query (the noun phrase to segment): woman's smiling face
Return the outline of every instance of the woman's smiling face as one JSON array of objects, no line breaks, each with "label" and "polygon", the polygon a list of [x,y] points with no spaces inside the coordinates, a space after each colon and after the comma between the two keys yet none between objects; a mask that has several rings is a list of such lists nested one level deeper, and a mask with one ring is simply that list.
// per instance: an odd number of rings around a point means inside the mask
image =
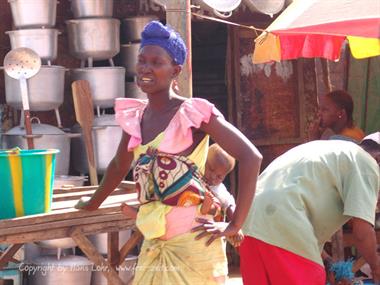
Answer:
[{"label": "woman's smiling face", "polygon": [[151,94],[164,91],[168,91],[171,85],[173,79],[180,73],[181,67],[175,64],[173,60],[168,53],[164,49],[159,46],[147,45],[142,48],[139,53],[137,62],[136,66],[137,76],[137,82],[138,86],[142,89],[142,91],[148,94]]}]

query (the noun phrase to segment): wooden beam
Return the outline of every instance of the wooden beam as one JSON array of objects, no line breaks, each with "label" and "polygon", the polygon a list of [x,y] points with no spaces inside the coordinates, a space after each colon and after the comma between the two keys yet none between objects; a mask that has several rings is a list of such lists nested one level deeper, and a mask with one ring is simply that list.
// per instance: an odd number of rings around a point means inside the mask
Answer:
[{"label": "wooden beam", "polygon": [[[58,188],[54,188],[53,190],[53,194],[60,194],[76,192],[81,193],[84,191],[95,190],[99,187],[97,186],[73,186],[69,185],[71,186],[66,186]],[[136,183],[131,181],[122,181],[118,187],[111,193],[113,194],[118,193],[122,193],[118,191],[126,191],[126,193],[132,193],[136,191],[135,186]]]},{"label": "wooden beam", "polygon": [[137,229],[136,229],[128,240],[122,247],[120,251],[120,254],[119,265],[122,264],[129,253],[139,242],[143,240],[143,236],[141,232]]},{"label": "wooden beam", "polygon": [[[9,219],[0,220],[0,237],[4,231],[1,229],[7,229],[20,226],[24,226],[40,224],[51,222],[63,221],[64,220],[76,218],[82,218],[94,216],[100,216],[108,214],[120,213],[120,206],[121,202],[125,202],[129,205],[138,205],[137,195],[133,194],[127,194],[122,197],[114,204],[106,205],[102,205],[99,209],[92,211],[88,211],[78,210],[74,208],[67,208],[58,210],[54,210],[48,213],[39,214]],[[74,203],[77,201],[71,201]]]},{"label": "wooden beam", "polygon": [[102,256],[92,244],[90,241],[82,232],[77,226],[71,231],[71,236],[80,248],[86,255],[96,266],[96,268],[100,270],[107,279],[108,284],[117,285],[124,285],[123,281],[119,278],[118,274]]},{"label": "wooden beam", "polygon": [[0,257],[0,269],[1,269],[7,265],[9,261],[13,258],[14,254],[22,247],[23,243],[18,243],[20,244],[14,244],[8,247],[3,253]]},{"label": "wooden beam", "polygon": [[297,66],[297,82],[299,109],[299,123],[300,121],[299,130],[299,138],[300,138],[304,141],[306,141],[307,137],[306,135],[307,131],[306,122],[307,124],[306,102],[305,97],[304,74],[304,61],[301,57],[301,59],[298,59],[296,64]]},{"label": "wooden beam", "polygon": [[192,89],[192,57],[191,24],[191,17],[190,0],[166,0],[166,22],[181,35],[185,42],[188,51],[186,61],[183,67],[183,69],[178,79],[178,83],[181,96],[188,97],[192,97],[193,90]]},{"label": "wooden beam", "polygon": [[[44,240],[56,239],[69,237],[69,232],[73,226],[66,227],[53,229],[48,229],[37,231],[21,233],[16,233],[8,235],[2,235],[0,232],[0,243],[12,244],[19,243],[26,243]],[[95,234],[108,232],[119,231],[130,229],[134,227],[134,221],[125,219],[120,220],[110,221],[99,223],[84,225],[80,225],[82,232],[86,235],[91,234]]]},{"label": "wooden beam", "polygon": [[107,237],[108,257],[108,261],[110,264],[112,268],[116,269],[116,268],[119,264],[119,255],[120,257],[119,250],[119,232],[108,232]]},{"label": "wooden beam", "polygon": [[109,215],[97,216],[67,219],[59,221],[40,224],[34,224],[26,225],[18,227],[14,227],[2,230],[1,235],[14,234],[21,234],[26,232],[30,232],[48,230],[62,228],[72,226],[86,225],[99,223],[110,222],[117,220],[124,220],[122,219],[128,220],[122,213],[115,214]]}]

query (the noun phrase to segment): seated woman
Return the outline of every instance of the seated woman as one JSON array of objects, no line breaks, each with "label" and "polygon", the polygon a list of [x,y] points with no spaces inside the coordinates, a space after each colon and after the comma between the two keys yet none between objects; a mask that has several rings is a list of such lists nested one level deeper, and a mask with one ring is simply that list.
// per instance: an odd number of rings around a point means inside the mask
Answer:
[{"label": "seated woman", "polygon": [[342,90],[338,90],[327,93],[319,98],[319,105],[318,118],[310,125],[309,132],[309,140],[328,139],[338,139],[349,140],[358,143],[364,138],[365,134],[361,129],[354,125],[353,118],[353,101],[351,96],[346,92]]}]

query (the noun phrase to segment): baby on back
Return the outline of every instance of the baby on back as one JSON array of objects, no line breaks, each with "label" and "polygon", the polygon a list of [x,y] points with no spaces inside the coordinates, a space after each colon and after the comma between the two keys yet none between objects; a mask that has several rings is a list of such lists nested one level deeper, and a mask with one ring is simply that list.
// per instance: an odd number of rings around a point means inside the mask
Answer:
[{"label": "baby on back", "polygon": [[[217,144],[213,143],[209,148],[205,169],[204,178],[210,191],[206,192],[201,211],[204,214],[211,214],[216,216],[216,220],[224,220],[224,216],[231,222],[236,206],[235,199],[229,192],[223,182],[226,177],[233,169],[235,165],[235,159]],[[238,234],[227,239],[234,247],[239,246],[243,239],[243,235],[240,231]]]}]

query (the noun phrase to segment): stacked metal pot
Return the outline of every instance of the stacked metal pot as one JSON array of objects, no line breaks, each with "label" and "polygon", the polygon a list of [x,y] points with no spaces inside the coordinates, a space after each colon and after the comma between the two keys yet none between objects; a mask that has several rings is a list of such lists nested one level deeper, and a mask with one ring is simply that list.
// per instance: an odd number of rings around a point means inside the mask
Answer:
[{"label": "stacked metal pot", "polygon": [[113,12],[113,0],[71,0],[71,9],[75,19],[65,21],[66,22],[69,40],[69,48],[71,55],[82,60],[81,68],[85,66],[87,60],[89,67],[92,67],[93,60],[109,60],[112,67],[113,65],[112,58],[119,53],[120,22],[118,19],[112,18]]},{"label": "stacked metal pot", "polygon": [[[120,20],[112,18],[113,12],[113,0],[70,0],[74,19],[66,21],[69,41],[69,48],[71,55],[81,60],[81,68],[71,69],[70,76],[72,81],[79,80],[86,80],[89,82],[94,106],[97,108],[97,116],[94,121],[93,132],[93,140],[98,174],[103,174],[108,164],[115,154],[119,142],[122,134],[122,129],[114,122],[114,115],[101,115],[101,109],[113,108],[115,98],[121,97],[125,96],[125,67],[114,66],[113,57],[120,52]],[[88,173],[87,158],[82,139],[74,139],[72,142],[72,156],[73,168],[81,174]],[[110,66],[93,66],[94,61],[103,61],[108,60]],[[81,129],[79,125],[74,125],[72,131],[80,133]]]},{"label": "stacked metal pot", "polygon": [[54,28],[56,21],[56,12],[57,0],[36,0],[32,1],[26,0],[8,0],[10,5],[14,24],[16,30],[8,31],[6,33],[10,38],[11,48],[26,47],[33,49],[40,56],[42,60],[46,62],[50,65],[52,60],[56,59],[57,55],[57,42],[59,31]]},{"label": "stacked metal pot", "polygon": [[[27,81],[29,105],[31,111],[44,111],[55,110],[58,126],[61,127],[60,118],[58,108],[64,101],[64,91],[65,67],[51,65],[51,63],[57,56],[57,42],[59,31],[54,28],[56,21],[56,12],[57,0],[8,0],[11,8],[14,26],[16,30],[6,31],[10,38],[11,48],[27,47],[33,50],[41,57],[43,65],[37,74]],[[32,126],[35,148],[43,149],[50,148],[57,148],[61,152],[57,155],[56,170],[56,174],[63,175],[67,175],[69,168],[70,140],[67,134],[57,127],[43,124],[40,124],[38,120],[33,120]],[[4,71],[5,81],[6,103],[17,110],[22,110],[22,104],[20,84],[17,80],[10,77]],[[2,136],[2,146],[5,148],[10,148],[18,146],[22,148],[26,148],[25,129],[21,121],[21,125],[10,130]]]},{"label": "stacked metal pot", "polygon": [[[75,57],[81,60],[81,68],[71,69],[71,79],[74,81],[83,79],[89,81],[94,105],[99,109],[113,107],[114,99],[118,97],[124,97],[125,91],[124,82],[125,72],[125,68],[114,66],[113,57],[120,52],[120,20],[112,18],[113,10],[113,0],[71,0],[71,9],[75,19],[66,21],[69,43],[69,52]],[[110,66],[93,67],[93,61],[109,60]]]},{"label": "stacked metal pot", "polygon": [[145,99],[147,95],[141,91],[138,87],[135,81],[136,72],[135,68],[140,46],[141,40],[141,33],[146,24],[153,20],[158,20],[158,18],[154,16],[139,16],[135,17],[129,17],[122,20],[121,33],[121,37],[122,43],[120,53],[120,59],[121,65],[126,68],[126,97]]},{"label": "stacked metal pot", "polygon": [[[101,115],[96,117],[95,117],[92,130],[96,165],[97,174],[104,174],[109,163],[116,153],[122,134],[122,130],[120,126],[115,123],[114,115]],[[82,174],[88,173],[87,155],[85,149],[83,138],[74,138],[72,141],[72,146],[71,159],[75,170]],[[82,132],[80,126],[77,124],[73,126],[72,131],[78,133]]]},{"label": "stacked metal pot", "polygon": [[[36,0],[32,1],[26,0],[7,0],[10,4],[15,30],[5,32],[10,37],[11,49],[26,47],[35,51],[40,57],[43,63],[47,63],[47,65],[42,65],[39,73],[28,81],[30,111],[41,111],[56,110],[63,103],[64,97],[64,83],[65,69],[61,66],[52,66],[51,62],[57,58],[57,43],[60,32],[54,28],[56,21],[56,12],[57,0]],[[22,110],[22,104],[20,86],[17,80],[13,79],[5,74],[6,100],[9,105],[19,110]],[[60,125],[59,113],[57,113],[58,124]]]}]

